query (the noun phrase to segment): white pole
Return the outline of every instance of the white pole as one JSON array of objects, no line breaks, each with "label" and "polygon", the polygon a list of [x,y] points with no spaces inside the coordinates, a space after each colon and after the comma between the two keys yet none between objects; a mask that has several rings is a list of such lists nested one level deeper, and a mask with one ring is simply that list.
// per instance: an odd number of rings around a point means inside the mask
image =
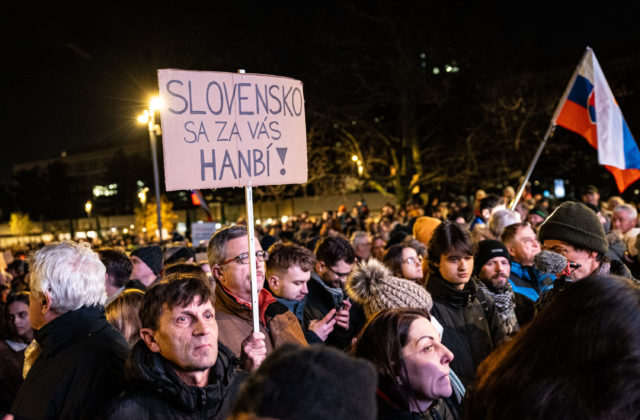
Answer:
[{"label": "white pole", "polygon": [[[248,242],[250,270],[251,288],[252,317],[253,323],[253,332],[259,332],[259,313],[258,294],[257,275],[256,260],[255,237],[254,223],[253,206],[252,189],[251,180],[245,188],[246,214],[246,221]],[[246,70],[240,69],[238,73],[244,74]]]}]

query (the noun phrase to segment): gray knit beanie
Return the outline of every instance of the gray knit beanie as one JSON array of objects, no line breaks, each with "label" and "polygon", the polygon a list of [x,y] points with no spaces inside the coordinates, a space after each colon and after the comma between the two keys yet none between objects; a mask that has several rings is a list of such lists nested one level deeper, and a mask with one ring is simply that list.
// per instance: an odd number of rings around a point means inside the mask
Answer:
[{"label": "gray knit beanie", "polygon": [[547,240],[558,240],[566,242],[571,245],[580,248],[599,252],[603,254],[608,251],[608,242],[602,225],[595,212],[583,204],[575,202],[565,202],[556,209],[539,228],[539,239],[541,243]]},{"label": "gray knit beanie", "polygon": [[346,291],[351,298],[362,306],[368,320],[379,311],[385,309],[402,307],[415,308],[421,308],[430,311],[433,305],[431,296],[424,287],[412,281],[392,276],[388,268],[372,257],[369,261],[361,263],[358,268],[348,279],[346,285]]}]

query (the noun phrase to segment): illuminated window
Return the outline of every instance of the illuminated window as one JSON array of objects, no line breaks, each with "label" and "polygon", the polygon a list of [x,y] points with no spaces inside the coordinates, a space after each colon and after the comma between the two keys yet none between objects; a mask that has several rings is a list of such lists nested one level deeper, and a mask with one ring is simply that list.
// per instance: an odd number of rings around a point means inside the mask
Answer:
[{"label": "illuminated window", "polygon": [[93,188],[93,196],[96,197],[109,196],[113,196],[118,194],[118,189],[117,191],[118,185],[116,184],[110,184],[106,186],[102,185],[95,185]]}]

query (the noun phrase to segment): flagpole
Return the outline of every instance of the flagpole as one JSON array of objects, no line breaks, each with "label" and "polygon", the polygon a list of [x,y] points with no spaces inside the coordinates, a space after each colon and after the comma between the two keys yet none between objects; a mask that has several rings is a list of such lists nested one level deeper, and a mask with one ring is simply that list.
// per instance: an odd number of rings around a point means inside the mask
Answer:
[{"label": "flagpole", "polygon": [[578,64],[554,112],[549,126],[542,141],[539,146],[527,170],[525,177],[518,190],[518,192],[509,206],[509,210],[514,210],[522,195],[527,183],[540,156],[544,147],[545,147],[549,137],[552,137],[556,126],[556,121],[564,103],[567,98],[576,79],[580,68],[587,57],[592,51],[590,47],[587,47],[586,50]]}]

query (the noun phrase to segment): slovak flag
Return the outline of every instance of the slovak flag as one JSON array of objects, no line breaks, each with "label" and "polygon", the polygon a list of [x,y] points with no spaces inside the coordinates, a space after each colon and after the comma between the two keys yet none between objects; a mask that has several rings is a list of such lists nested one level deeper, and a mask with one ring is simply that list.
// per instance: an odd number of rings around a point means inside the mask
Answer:
[{"label": "slovak flag", "polygon": [[584,137],[598,152],[598,160],[600,164],[605,166],[614,176],[618,188],[621,193],[630,185],[640,178],[640,151],[634,140],[608,84],[592,49],[588,47],[575,72],[554,114],[552,123],[570,130]]}]

